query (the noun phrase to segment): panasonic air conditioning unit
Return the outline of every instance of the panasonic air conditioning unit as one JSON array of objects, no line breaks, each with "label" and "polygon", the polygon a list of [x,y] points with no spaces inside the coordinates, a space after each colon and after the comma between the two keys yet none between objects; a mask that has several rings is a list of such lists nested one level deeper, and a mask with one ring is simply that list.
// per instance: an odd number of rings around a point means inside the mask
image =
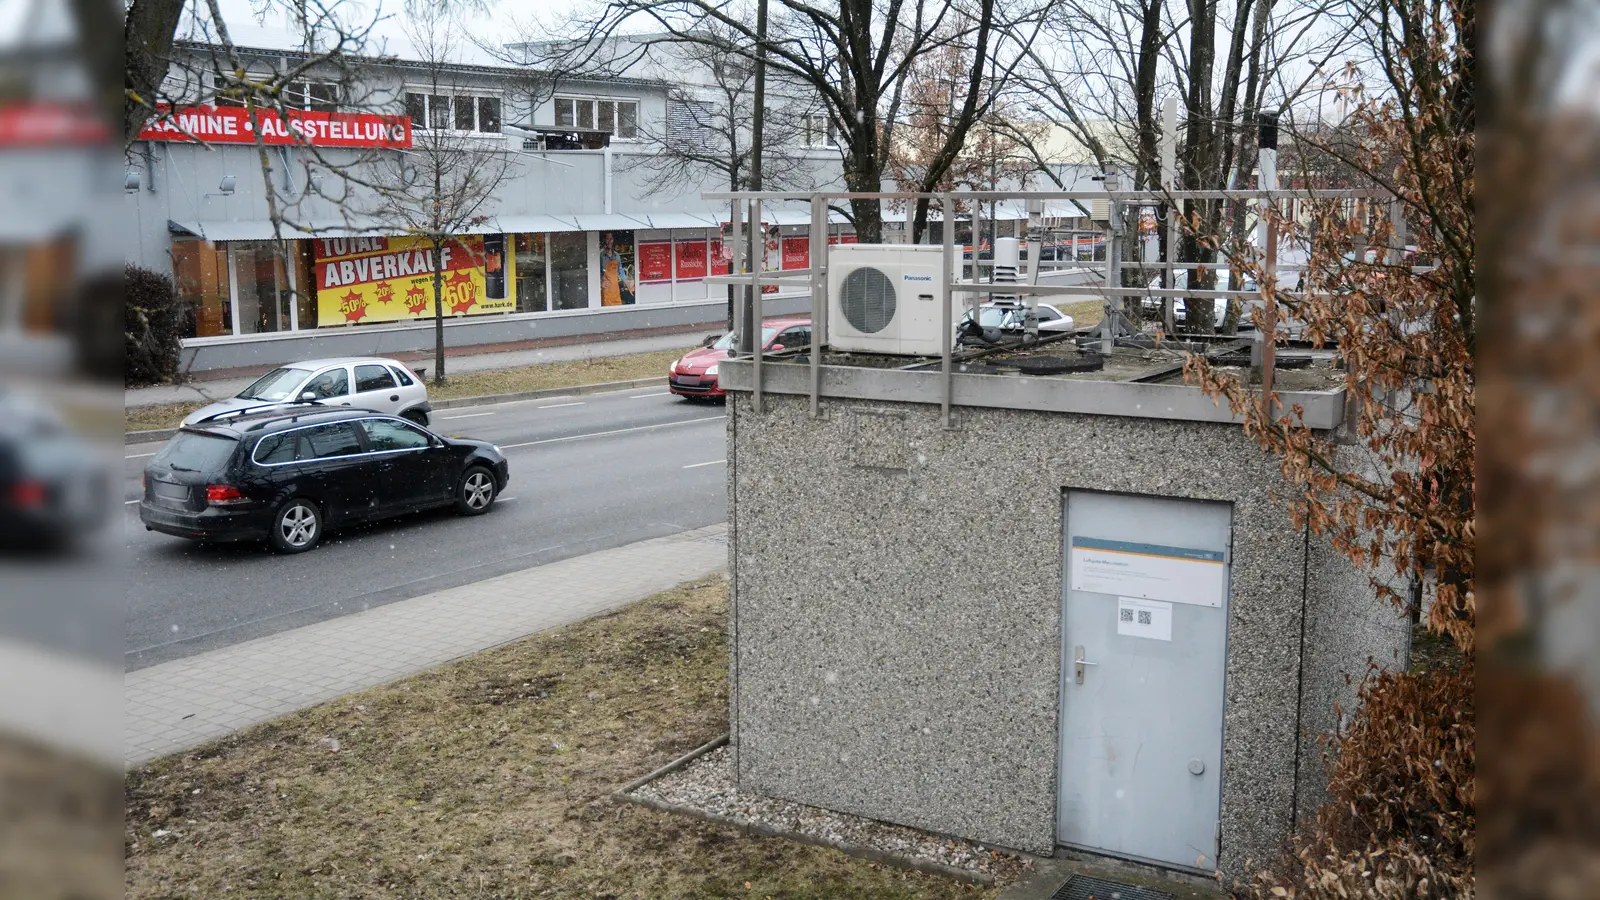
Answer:
[{"label": "panasonic air conditioning unit", "polygon": [[943,255],[942,246],[843,244],[829,247],[828,282],[830,308],[827,324],[829,346],[836,351],[928,356],[940,355],[951,337],[941,326],[940,305],[948,302],[940,272]]}]

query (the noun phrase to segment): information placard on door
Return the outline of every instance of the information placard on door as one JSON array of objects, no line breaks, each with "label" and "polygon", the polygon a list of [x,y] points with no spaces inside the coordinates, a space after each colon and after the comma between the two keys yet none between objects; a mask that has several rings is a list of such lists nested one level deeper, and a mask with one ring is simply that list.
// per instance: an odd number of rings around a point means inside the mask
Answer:
[{"label": "information placard on door", "polygon": [[1119,597],[1117,611],[1117,631],[1119,635],[1166,641],[1172,641],[1172,604],[1164,601],[1155,601],[1124,597]]},{"label": "information placard on door", "polygon": [[1074,536],[1070,548],[1071,589],[1080,591],[1116,595],[1122,597],[1221,607],[1226,587],[1225,556],[1223,552]]}]

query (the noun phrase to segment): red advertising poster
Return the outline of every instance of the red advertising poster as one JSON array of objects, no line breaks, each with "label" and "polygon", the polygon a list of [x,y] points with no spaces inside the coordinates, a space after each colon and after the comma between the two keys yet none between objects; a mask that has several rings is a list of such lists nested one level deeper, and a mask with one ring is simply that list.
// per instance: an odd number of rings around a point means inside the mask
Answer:
[{"label": "red advertising poster", "polygon": [[782,243],[782,268],[786,270],[793,269],[804,269],[809,267],[809,253],[810,237],[784,237]]},{"label": "red advertising poster", "polygon": [[197,106],[171,110],[163,109],[140,133],[140,140],[245,144],[255,143],[258,124],[263,144],[271,145],[308,145],[334,147],[374,147],[402,149],[412,147],[411,120],[404,116],[290,110],[286,122],[273,110],[256,109],[253,121],[250,111],[242,107]]},{"label": "red advertising poster", "polygon": [[853,244],[857,243],[857,236],[853,233],[841,235],[830,235],[829,240],[829,245],[836,245],[841,243],[848,244]]},{"label": "red advertising poster", "polygon": [[731,247],[727,247],[721,239],[712,239],[710,243],[711,267],[713,275],[727,275],[731,273],[731,262],[732,258]]},{"label": "red advertising poster", "polygon": [[676,265],[676,275],[678,280],[700,280],[707,276],[707,243],[703,238],[689,241],[680,241],[675,245]]},{"label": "red advertising poster", "polygon": [[659,242],[640,242],[637,247],[637,259],[639,274],[639,280],[643,283],[657,283],[671,281],[673,277],[672,260],[672,243],[668,241]]}]

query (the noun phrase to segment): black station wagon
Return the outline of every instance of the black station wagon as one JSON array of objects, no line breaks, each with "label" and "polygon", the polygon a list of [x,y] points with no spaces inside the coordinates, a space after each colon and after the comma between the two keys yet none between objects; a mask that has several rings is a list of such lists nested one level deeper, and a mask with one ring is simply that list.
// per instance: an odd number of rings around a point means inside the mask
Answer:
[{"label": "black station wagon", "polygon": [[508,463],[497,447],[485,442],[442,437],[394,415],[310,405],[228,414],[182,428],[147,465],[139,516],[147,529],[199,541],[266,540],[279,552],[292,553],[311,549],[332,528],[452,504],[463,516],[486,513],[509,480]]}]

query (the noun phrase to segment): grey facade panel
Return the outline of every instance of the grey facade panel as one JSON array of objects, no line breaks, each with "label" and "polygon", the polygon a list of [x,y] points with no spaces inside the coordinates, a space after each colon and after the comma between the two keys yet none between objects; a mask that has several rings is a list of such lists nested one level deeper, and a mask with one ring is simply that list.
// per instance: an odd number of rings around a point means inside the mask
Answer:
[{"label": "grey facade panel", "polygon": [[[771,394],[764,415],[753,415],[748,392],[730,396],[730,522],[733,527],[733,723],[741,785],[774,796],[1034,852],[1050,852],[1056,841],[1063,488],[1230,502],[1234,507],[1221,814],[1221,865],[1234,874],[1276,852],[1294,820],[1297,793],[1303,592],[1307,584],[1306,540],[1281,501],[1278,465],[1231,424],[970,407],[959,410],[957,428],[942,429],[937,405],[829,398],[814,421],[802,396]],[[1331,622],[1360,596],[1343,590],[1318,603]]]}]

